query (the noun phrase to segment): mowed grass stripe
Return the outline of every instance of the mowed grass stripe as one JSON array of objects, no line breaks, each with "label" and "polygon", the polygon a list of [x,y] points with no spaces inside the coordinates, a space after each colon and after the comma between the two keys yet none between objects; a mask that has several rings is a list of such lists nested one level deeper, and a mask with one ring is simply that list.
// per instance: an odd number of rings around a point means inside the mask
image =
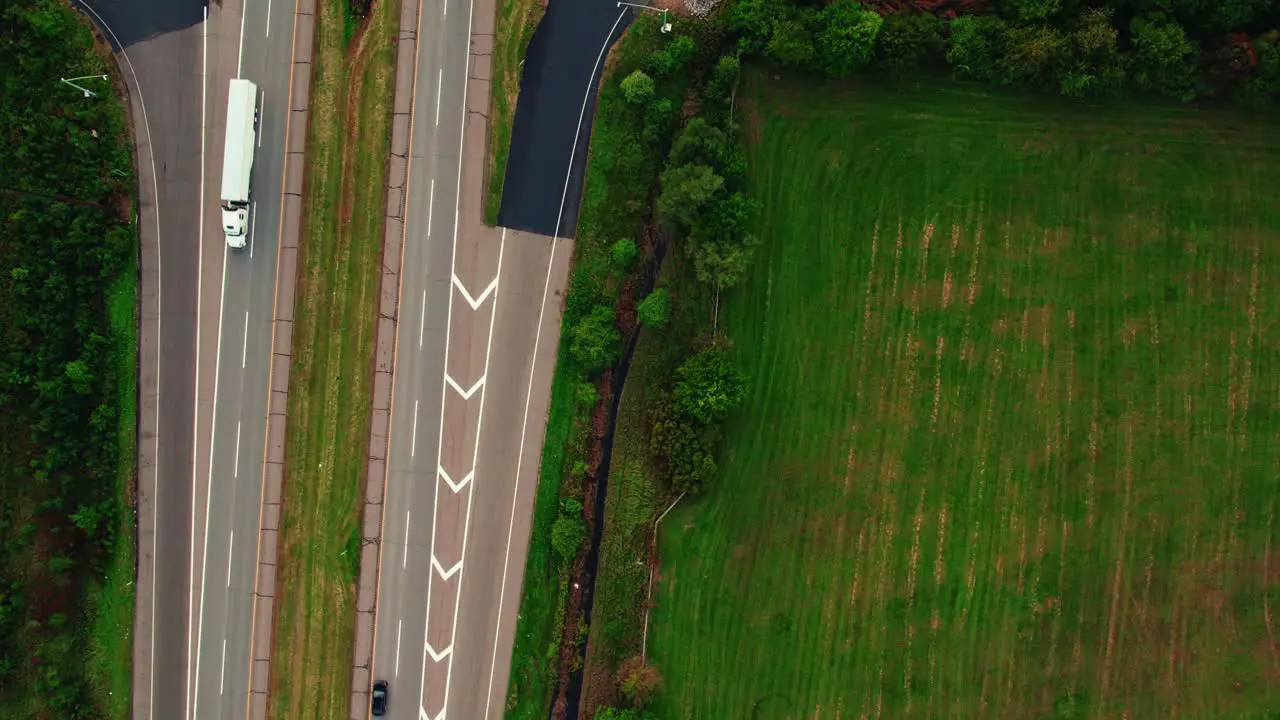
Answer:
[{"label": "mowed grass stripe", "polygon": [[1280,659],[1270,641],[1279,567],[1272,562],[1277,450],[1275,339],[1266,332],[1280,310],[1268,287],[1280,265],[1280,213],[1266,198],[1278,159],[1273,130],[1224,115],[1175,109],[1039,107],[1033,102],[950,89],[894,93],[864,86],[842,92],[748,75],[743,110],[763,243],[749,279],[725,305],[722,320],[752,381],[748,405],[733,422],[716,487],[700,505],[681,508],[668,519],[652,648],[667,678],[662,717],[890,716],[895,717],[1032,717],[1107,714],[1207,717],[1260,711],[1272,705]]},{"label": "mowed grass stripe", "polygon": [[271,703],[272,718],[332,718],[344,716],[349,707],[356,578],[359,559],[360,503],[367,453],[371,400],[373,336],[376,318],[395,55],[390,41],[400,12],[396,0],[377,1],[350,48],[345,43],[347,17],[343,0],[319,2],[311,110],[308,131],[306,204],[295,314],[284,493],[281,527],[281,560]]}]

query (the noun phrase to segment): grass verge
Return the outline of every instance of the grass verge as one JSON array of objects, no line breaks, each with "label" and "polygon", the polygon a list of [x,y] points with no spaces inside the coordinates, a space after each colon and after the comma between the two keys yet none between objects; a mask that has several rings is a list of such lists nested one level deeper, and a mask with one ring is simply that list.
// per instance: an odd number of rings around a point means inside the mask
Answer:
[{"label": "grass verge", "polygon": [[86,672],[98,703],[108,718],[124,720],[131,716],[132,664],[132,633],[134,620],[136,544],[135,500],[137,445],[138,303],[138,258],[135,247],[128,264],[111,288],[107,299],[108,321],[113,346],[119,450],[115,495],[120,511],[114,530],[114,540],[101,583],[89,586],[87,599],[91,624]]},{"label": "grass verge", "polygon": [[496,17],[492,67],[491,113],[489,117],[487,145],[487,187],[484,205],[484,221],[490,225],[496,225],[502,197],[504,180],[524,56],[537,25],[546,12],[542,0],[499,0]]},{"label": "grass verge", "polygon": [[[558,677],[557,662],[564,627],[569,576],[568,563],[551,552],[551,526],[558,515],[561,497],[581,496],[588,472],[587,441],[592,432],[593,405],[581,398],[595,395],[592,379],[569,349],[572,329],[599,304],[616,308],[623,289],[643,267],[619,268],[613,263],[612,248],[617,240],[639,238],[648,214],[650,193],[678,119],[676,113],[691,82],[689,74],[677,73],[658,79],[656,99],[667,101],[668,113],[649,111],[627,102],[620,88],[620,78],[646,66],[649,56],[674,38],[660,33],[658,15],[641,15],[610,53],[601,85],[586,168],[583,200],[554,376],[522,598],[514,648],[507,708],[508,718],[534,719],[546,717]],[[703,28],[691,21],[679,30]]]},{"label": "grass verge", "polygon": [[718,479],[702,501],[673,512],[664,525],[662,581],[649,647],[667,677],[659,717],[1213,717],[1264,717],[1280,696],[1271,609],[1280,599],[1275,550],[1280,380],[1259,370],[1280,358],[1276,337],[1262,330],[1280,319],[1280,297],[1268,290],[1280,270],[1280,211],[1267,198],[1280,161],[1274,129],[1225,114],[1130,106],[1083,109],[953,87],[888,92],[864,82],[843,86],[759,71],[747,73],[741,93],[753,196],[763,204],[754,270],[723,306],[722,321],[751,385],[746,407],[730,422]]},{"label": "grass verge", "polygon": [[399,0],[377,0],[363,24],[348,37],[349,11],[343,0],[322,0],[318,6],[307,146],[308,160],[294,327],[278,591],[271,718],[345,717],[349,700],[356,571],[349,539],[359,531],[359,501],[364,475],[371,403],[371,369],[381,257],[386,161],[388,155],[395,66],[393,36],[399,20]]}]

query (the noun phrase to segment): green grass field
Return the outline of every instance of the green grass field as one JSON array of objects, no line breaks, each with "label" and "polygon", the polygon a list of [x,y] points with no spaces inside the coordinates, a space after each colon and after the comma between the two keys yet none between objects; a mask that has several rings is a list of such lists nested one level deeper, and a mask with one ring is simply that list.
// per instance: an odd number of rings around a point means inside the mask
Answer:
[{"label": "green grass field", "polygon": [[963,87],[892,92],[864,86],[824,86],[749,71],[739,97],[762,243],[746,282],[725,303],[721,320],[750,379],[750,398],[727,429],[727,450],[711,493],[666,519],[652,651],[667,680],[658,713],[664,718],[1070,718],[1262,718],[1280,709],[1280,543],[1275,543],[1280,466],[1280,381],[1277,376],[1280,261],[1280,136],[1261,122],[1208,112],[1168,108],[1081,108],[991,95]]}]

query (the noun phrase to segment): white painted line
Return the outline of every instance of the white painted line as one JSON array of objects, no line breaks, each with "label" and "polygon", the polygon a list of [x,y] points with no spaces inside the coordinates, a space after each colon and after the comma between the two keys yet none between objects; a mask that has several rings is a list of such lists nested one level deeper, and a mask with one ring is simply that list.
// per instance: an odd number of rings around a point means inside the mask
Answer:
[{"label": "white painted line", "polygon": [[241,8],[241,46],[236,56],[236,77],[241,77],[241,67],[244,63],[244,18],[248,18],[248,0],[244,0],[244,4]]},{"label": "white painted line", "polygon": [[419,401],[415,399],[415,410],[413,420],[413,426],[411,438],[411,457],[416,456],[416,432],[418,417],[418,409]]},{"label": "white painted line", "polygon": [[598,55],[596,65],[585,92],[574,144],[571,150],[570,160],[550,254],[547,265],[542,298],[538,318],[533,351],[531,355],[529,376],[519,444],[517,452],[517,464],[504,560],[493,646],[491,654],[489,679],[483,718],[488,718],[491,707],[498,649],[501,635],[496,628],[496,624],[501,622],[511,556],[511,547],[517,503],[519,499],[520,479],[534,375],[536,370],[539,343],[549,291],[550,281],[555,258],[556,245],[570,178],[572,173],[572,162],[591,90],[595,85],[595,75],[599,70],[601,61],[609,45],[609,40],[624,15],[625,10],[619,14]]},{"label": "white painted line", "polygon": [[256,202],[250,204],[251,206],[249,228],[249,255],[252,259],[254,252],[254,234],[256,215]]},{"label": "white painted line", "polygon": [[425,710],[425,708],[420,705],[420,709],[419,720],[431,720]]},{"label": "white painted line", "polygon": [[448,485],[455,494],[470,483],[474,476],[474,470],[470,471],[458,483],[454,483],[442,466],[438,471]]},{"label": "white painted line", "polygon": [[234,545],[234,530],[230,530],[230,534],[228,552],[227,570],[226,579],[226,587],[230,587],[231,579],[232,557],[232,553]]},{"label": "white painted line", "polygon": [[472,395],[483,385],[486,378],[482,376],[470,389],[464,390],[449,376],[446,374],[444,378],[447,384],[451,387],[465,400],[469,400]]},{"label": "white painted line", "polygon": [[498,278],[496,277],[478,298],[474,298],[469,294],[459,278],[455,275],[452,280],[454,285],[462,294],[473,311],[478,309],[480,305],[484,303],[488,296],[496,290],[498,286]]},{"label": "white painted line", "polygon": [[450,656],[452,651],[452,646],[446,648],[440,652],[436,652],[428,642],[425,646],[427,652],[431,657],[434,662],[438,662]]},{"label": "white painted line", "polygon": [[435,111],[435,124],[438,128],[439,122],[442,89],[443,69],[442,66],[439,70],[437,86],[436,113]]},{"label": "white painted line", "polygon": [[245,316],[244,334],[242,352],[242,369],[246,367],[247,357],[247,344],[249,325],[249,313],[246,309]]},{"label": "white painted line", "polygon": [[[213,390],[213,403],[211,415],[209,459],[209,474],[205,500],[206,510],[201,557],[201,575],[199,615],[196,627],[196,649],[194,678],[198,679],[200,674],[204,602],[207,588],[207,557],[215,446],[217,437],[216,426],[219,394],[220,368],[222,333],[222,320],[224,313],[228,246],[223,242],[223,264],[218,317],[219,317],[215,355],[215,372]],[[192,720],[198,719],[198,693],[193,686]]]},{"label": "white painted line", "polygon": [[420,325],[418,343],[418,347],[421,348],[423,344],[425,321],[425,317],[426,291],[424,290],[422,294]]},{"label": "white painted line", "polygon": [[236,439],[234,459],[233,476],[238,478],[238,464],[240,447],[241,429],[241,422],[237,421]]},{"label": "white painted line", "polygon": [[[477,463],[482,434],[485,402],[488,390],[481,392],[475,440],[471,465],[473,473]],[[470,522],[472,517],[472,509],[475,492],[473,488],[468,494],[465,514],[461,556],[465,558],[469,537]],[[455,600],[455,607],[452,620],[451,646],[456,642],[458,619],[462,598],[462,592],[466,574],[461,574],[459,580]],[[484,374],[488,373],[494,326],[497,314],[497,306],[498,296],[495,296],[495,306],[490,318],[484,363]],[[451,687],[452,661],[447,668],[442,708],[447,708]],[[505,250],[505,230],[501,238],[496,275],[500,278]],[[458,564],[452,572],[461,570],[461,559]]]},{"label": "white painted line", "polygon": [[447,581],[463,567],[463,561],[459,560],[453,567],[446,570],[434,555],[431,559],[432,566],[445,582]]},{"label": "white painted line", "polygon": [[409,547],[408,541],[411,515],[411,511],[406,510],[406,514],[404,538],[404,551],[402,557],[402,569],[407,566],[407,559]]},{"label": "white painted line", "polygon": [[428,215],[427,224],[427,235],[429,239],[431,233],[433,212],[434,196],[434,178],[430,180],[429,197]]},{"label": "white painted line", "polygon": [[262,127],[265,121],[265,116],[262,111],[265,107],[265,90],[263,90],[259,102],[259,117],[257,126],[255,129],[257,136],[257,147],[260,149],[262,145],[263,134]]},{"label": "white painted line", "polygon": [[270,30],[271,10],[272,5],[271,0],[268,0],[267,5],[265,37],[269,37]]},{"label": "white painted line", "polygon": [[[91,5],[84,0],[78,0],[79,4],[94,16],[99,25],[110,35],[117,51],[124,60],[135,89],[141,112],[143,132],[147,139],[148,148],[153,148],[142,90],[135,70],[125,48],[112,29]],[[154,674],[155,623],[151,622],[149,637],[149,659],[148,717],[154,715]],[[153,194],[155,203],[154,211],[156,219],[156,240],[160,242],[160,213],[158,187],[153,152],[148,150],[152,175]],[[156,333],[156,393],[159,397],[161,367],[160,360],[162,308],[157,304]],[[159,432],[155,432],[153,439],[156,465],[152,472],[152,496],[153,508],[158,506]],[[158,546],[154,548],[150,606],[150,616],[155,617],[156,589],[154,559],[159,553]],[[202,39],[207,49],[207,4],[204,8],[204,22],[202,26]],[[157,295],[162,297],[160,290],[161,276],[160,255],[157,251]],[[203,139],[202,135],[201,160],[202,165],[201,184],[201,208],[203,208]],[[157,430],[161,415],[158,402],[155,413]],[[202,69],[202,89],[206,75]],[[203,209],[199,215],[203,219]]]},{"label": "white painted line", "polygon": [[219,689],[221,696],[224,692],[225,668],[226,646],[225,637],[222,642],[221,661],[221,667]]},{"label": "white painted line", "polygon": [[398,673],[400,657],[401,636],[402,620],[398,620],[397,625],[397,637],[395,655],[395,665],[394,676],[398,678]]},{"label": "white painted line", "polygon": [[[197,285],[196,338],[193,424],[192,491],[190,522],[191,534],[189,541],[190,551],[188,575],[189,586],[188,601],[186,708],[188,717],[192,717],[196,691],[194,681],[192,655],[196,644],[192,642],[195,618],[195,528],[198,475],[195,451],[198,447],[200,406],[199,402],[201,345],[201,328],[203,301],[203,236],[205,209],[206,144],[207,124],[208,75],[207,64],[208,8],[205,4],[202,40],[202,67],[200,181],[197,253]],[[151,624],[154,630],[154,618]]]}]

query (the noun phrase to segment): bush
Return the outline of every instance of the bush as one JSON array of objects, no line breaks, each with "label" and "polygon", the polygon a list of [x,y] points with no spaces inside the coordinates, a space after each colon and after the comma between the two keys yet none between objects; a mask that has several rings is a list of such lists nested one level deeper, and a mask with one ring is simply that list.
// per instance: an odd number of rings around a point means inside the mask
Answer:
[{"label": "bush", "polygon": [[1135,79],[1140,87],[1185,102],[1194,99],[1200,55],[1197,47],[1187,37],[1184,29],[1175,22],[1157,19],[1134,18],[1130,26],[1135,55]]},{"label": "bush", "polygon": [[661,686],[663,679],[660,673],[656,667],[646,663],[640,658],[636,657],[623,662],[619,669],[619,692],[625,698],[636,708],[643,708],[648,704],[654,694]]},{"label": "bush", "polygon": [[659,287],[649,294],[637,307],[637,313],[640,324],[648,328],[657,328],[664,327],[670,320],[670,306],[668,290]]},{"label": "bush", "polygon": [[580,515],[570,515],[562,512],[555,520],[551,529],[551,544],[554,551],[558,556],[567,561],[574,559],[586,535],[585,522]]},{"label": "bush", "polygon": [[710,346],[688,359],[676,370],[675,400],[679,411],[705,424],[721,420],[745,399],[746,391],[745,377],[737,367],[724,349],[718,346]]},{"label": "bush", "polygon": [[613,265],[618,269],[624,271],[629,270],[635,263],[639,257],[639,249],[636,243],[631,238],[624,238],[615,242],[611,249],[611,254]]},{"label": "bush", "polygon": [[573,328],[571,334],[570,352],[574,359],[589,373],[595,372],[611,365],[616,361],[619,352],[618,345],[621,339],[621,335],[614,325],[615,319],[614,307],[607,305],[598,305],[591,313],[581,319]]},{"label": "bush", "polygon": [[814,43],[818,65],[830,76],[844,76],[869,63],[875,48],[876,40],[884,21],[880,15],[854,0],[835,0],[821,11],[817,17],[818,27]]},{"label": "bush", "polygon": [[654,53],[650,57],[648,65],[651,71],[656,75],[661,77],[675,73],[683,69],[695,52],[695,44],[692,37],[685,35],[680,35],[671,40],[663,49]]},{"label": "bush", "polygon": [[939,63],[945,59],[945,42],[942,35],[943,23],[937,16],[930,13],[913,14],[909,13],[890,13],[885,18],[877,38],[876,63],[894,72],[906,72],[928,64]]},{"label": "bush", "polygon": [[959,75],[980,79],[987,80],[994,78],[996,63],[1003,53],[1004,36],[1006,31],[1006,26],[999,18],[988,16],[961,16],[951,23],[950,47],[945,58]]},{"label": "bush", "polygon": [[641,70],[635,70],[621,81],[620,86],[627,102],[638,105],[646,104],[653,98],[656,92],[656,86],[652,78]]}]

